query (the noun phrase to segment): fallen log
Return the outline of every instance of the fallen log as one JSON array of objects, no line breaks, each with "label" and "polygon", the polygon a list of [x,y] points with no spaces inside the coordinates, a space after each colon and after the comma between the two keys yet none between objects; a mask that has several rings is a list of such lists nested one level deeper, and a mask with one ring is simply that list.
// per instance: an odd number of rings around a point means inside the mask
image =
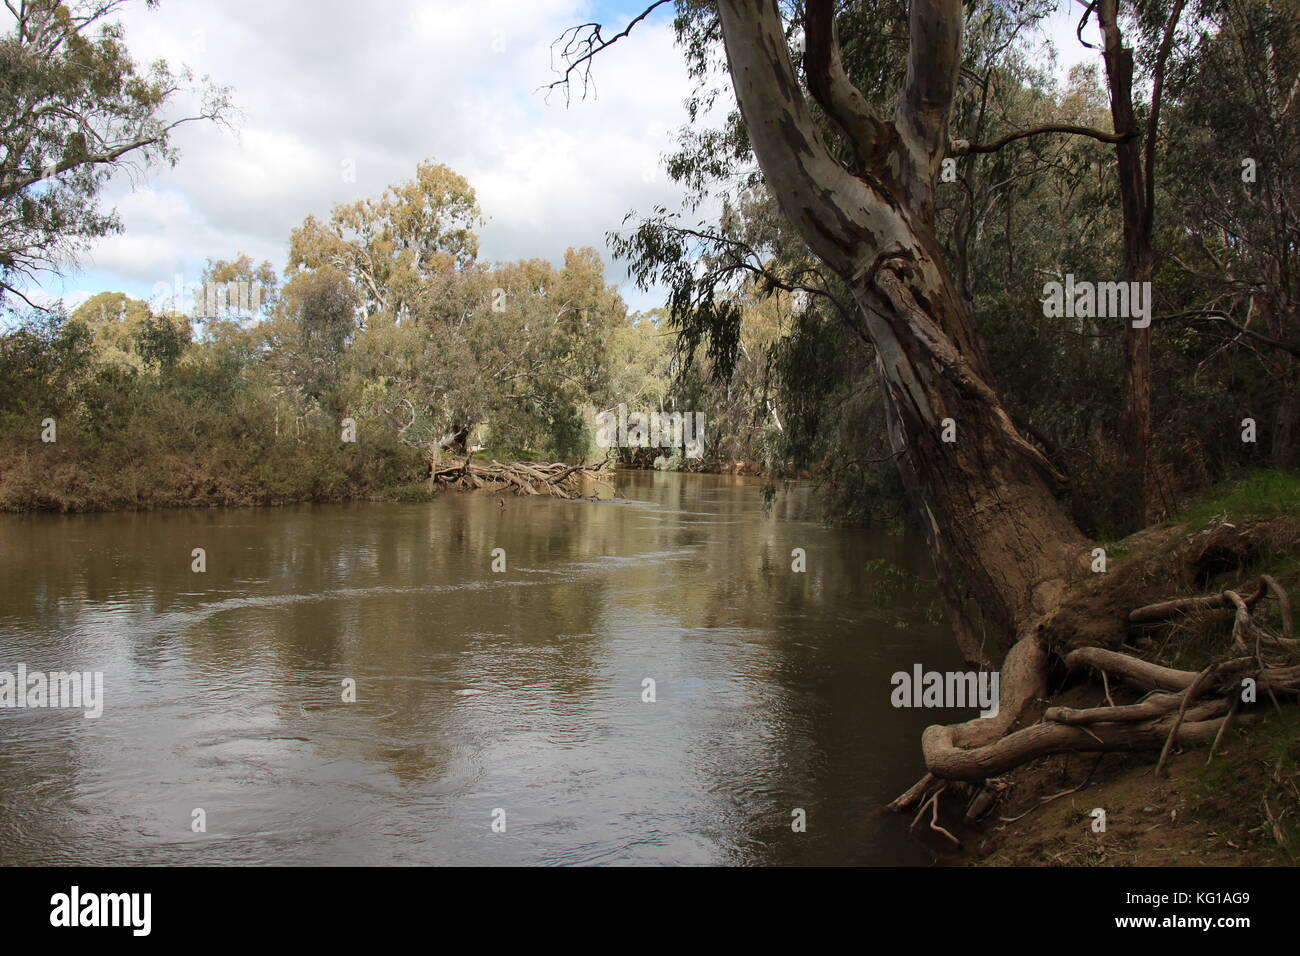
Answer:
[{"label": "fallen log", "polygon": [[590,465],[584,462],[572,465],[561,462],[552,463],[524,462],[501,462],[494,460],[486,464],[475,463],[471,452],[463,462],[454,464],[430,461],[430,481],[442,487],[460,490],[494,490],[500,492],[508,489],[517,495],[530,496],[545,494],[566,499],[583,498],[583,479],[609,484],[600,474],[609,462],[603,461]]}]

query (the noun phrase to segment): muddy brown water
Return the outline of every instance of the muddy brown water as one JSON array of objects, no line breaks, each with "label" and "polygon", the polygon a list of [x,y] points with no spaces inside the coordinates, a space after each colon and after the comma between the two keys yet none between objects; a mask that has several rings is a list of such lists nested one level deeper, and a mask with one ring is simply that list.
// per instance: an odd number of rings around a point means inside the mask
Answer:
[{"label": "muddy brown water", "polygon": [[[618,500],[594,503],[449,494],[430,504],[359,504],[68,516],[0,516],[0,671],[101,671],[104,682],[103,715],[89,720],[78,709],[0,708],[0,864],[924,864],[931,858],[895,818],[872,813],[920,776],[919,733],[953,712],[891,707],[889,675],[900,670],[961,667],[947,625],[934,623],[932,590],[922,585],[886,602],[868,562],[882,558],[923,577],[931,573],[922,543],[910,535],[827,527],[818,521],[814,488],[792,482],[765,503],[761,479],[621,472]],[[791,571],[794,547],[807,554],[806,573]],[[191,570],[195,547],[206,550],[206,572]],[[356,702],[343,702],[343,681],[356,681]],[[496,548],[504,549],[505,572],[491,570]],[[791,828],[795,809],[805,814],[806,831]],[[646,678],[654,681],[655,701],[644,701]],[[207,832],[193,831],[201,808]]]}]

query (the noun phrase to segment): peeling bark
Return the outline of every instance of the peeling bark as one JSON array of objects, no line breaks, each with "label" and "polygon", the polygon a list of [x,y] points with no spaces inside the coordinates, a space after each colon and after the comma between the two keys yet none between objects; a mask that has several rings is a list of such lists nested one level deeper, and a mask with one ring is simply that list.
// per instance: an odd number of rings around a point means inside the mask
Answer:
[{"label": "peeling bark", "polygon": [[[809,89],[847,136],[859,136],[854,155],[870,158],[871,166],[854,174],[836,162],[816,126],[791,63],[780,15],[774,0],[720,0],[718,7],[735,92],[759,162],[783,211],[813,251],[849,285],[876,351],[890,416],[890,435],[907,489],[924,527],[941,576],[949,610],[967,594],[1005,649],[1032,632],[1036,621],[1055,607],[1087,544],[1055,497],[1062,475],[1015,427],[996,390],[971,307],[944,263],[934,228],[934,180],[947,148],[947,117],[956,80],[962,25],[960,0],[914,0],[909,18],[912,40],[907,77],[891,122],[878,120],[841,71],[828,5],[811,3],[807,17]],[[968,657],[975,651],[970,630],[962,621],[957,628]],[[945,418],[956,424],[956,442],[942,441]]]}]

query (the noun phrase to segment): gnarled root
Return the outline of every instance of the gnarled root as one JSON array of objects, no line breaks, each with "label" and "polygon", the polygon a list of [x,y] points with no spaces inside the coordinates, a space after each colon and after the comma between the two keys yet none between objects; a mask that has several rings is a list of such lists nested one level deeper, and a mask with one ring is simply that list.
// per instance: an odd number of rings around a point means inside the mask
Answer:
[{"label": "gnarled root", "polygon": [[[1023,637],[1010,651],[1002,668],[1000,711],[995,716],[953,725],[932,725],[924,731],[921,742],[928,775],[890,805],[891,810],[926,804],[926,795],[955,781],[977,782],[1004,774],[1031,760],[1051,754],[1151,750],[1161,752],[1157,769],[1161,773],[1174,746],[1218,744],[1231,720],[1248,720],[1250,715],[1238,715],[1241,687],[1247,677],[1275,700],[1279,695],[1300,697],[1300,665],[1273,664],[1261,658],[1259,647],[1264,640],[1276,646],[1295,646],[1288,595],[1275,580],[1264,577],[1249,597],[1232,590],[1208,597],[1180,599],[1140,608],[1130,615],[1130,622],[1149,623],[1204,608],[1234,609],[1232,643],[1240,656],[1220,661],[1198,672],[1169,668],[1099,646],[1075,649],[1063,659],[1069,669],[1089,668],[1149,693],[1137,703],[1080,709],[1051,706],[1036,724],[1013,731],[1033,701],[1045,695],[1048,654],[1038,636]],[[1271,591],[1282,608],[1284,637],[1273,636],[1251,620],[1251,608]]]},{"label": "gnarled root", "polygon": [[[975,781],[1007,772],[1032,759],[1064,752],[1098,752],[1151,750],[1160,748],[1169,737],[1173,718],[1140,724],[1098,724],[1091,727],[1045,722],[1017,731],[983,747],[964,749],[953,744],[951,727],[936,724],[926,729],[921,740],[927,766],[936,777],[949,780]],[[1177,729],[1176,742],[1181,745],[1211,742],[1218,733],[1220,720],[1211,718],[1228,710],[1227,702],[1216,702],[1188,711],[1188,718]]]},{"label": "gnarled root", "polygon": [[[1047,689],[1047,667],[1049,655],[1038,635],[1032,634],[1018,640],[1008,653],[1001,668],[999,701],[997,714],[942,728],[950,733],[949,745],[955,749],[966,748],[978,749],[1003,737],[1021,718],[1034,701],[1044,696]],[[922,801],[935,785],[942,785],[945,780],[979,780],[983,777],[948,777],[938,772],[931,766],[923,735],[923,748],[929,773],[887,806],[889,810],[904,811]],[[935,729],[927,728],[926,734]]]},{"label": "gnarled root", "polygon": [[1235,603],[1229,595],[1244,601],[1248,609],[1253,607],[1267,592],[1267,583],[1261,580],[1253,594],[1243,599],[1234,592],[1228,591],[1214,595],[1173,599],[1138,608],[1129,613],[1128,619],[1131,624],[1146,624],[1161,623],[1182,615],[1204,610],[1230,609]]},{"label": "gnarled root", "polygon": [[[1300,694],[1300,666],[1261,668],[1253,657],[1235,658],[1210,667],[1199,673],[1165,668],[1124,655],[1096,648],[1083,648],[1067,656],[1067,665],[1098,667],[1155,692],[1137,704],[1083,709],[1049,708],[1040,723],[974,748],[964,747],[956,730],[966,725],[928,727],[921,740],[927,768],[936,779],[973,781],[1003,774],[1032,759],[1058,753],[1161,750],[1161,770],[1171,747],[1214,742],[1245,676],[1254,678],[1261,690],[1293,694]],[[1208,691],[1217,695],[1200,700]]]}]

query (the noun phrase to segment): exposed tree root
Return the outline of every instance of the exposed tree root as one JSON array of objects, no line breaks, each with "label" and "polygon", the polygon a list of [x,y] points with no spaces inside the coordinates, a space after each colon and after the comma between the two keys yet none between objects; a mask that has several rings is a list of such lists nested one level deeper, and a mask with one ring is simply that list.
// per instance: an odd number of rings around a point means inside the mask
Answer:
[{"label": "exposed tree root", "polygon": [[931,810],[929,826],[931,830],[944,836],[960,849],[962,845],[961,841],[939,823],[939,813],[940,809],[939,798],[948,789],[948,785],[943,785],[934,790],[921,805],[911,824],[911,829],[914,829],[921,819],[927,809]]},{"label": "exposed tree root", "polygon": [[1244,599],[1234,592],[1228,591],[1215,595],[1196,597],[1172,599],[1136,609],[1129,614],[1128,619],[1131,624],[1161,623],[1178,616],[1201,610],[1227,609],[1236,605],[1237,601],[1244,601],[1248,611],[1263,597],[1267,590],[1267,584],[1262,579],[1253,595]]},{"label": "exposed tree root", "polygon": [[[1139,724],[1096,724],[1089,728],[1048,722],[1040,723],[1008,735],[982,747],[966,749],[953,745],[951,726],[933,725],[923,733],[922,743],[927,765],[935,776],[947,780],[975,781],[1005,773],[1032,759],[1067,752],[1100,752],[1153,750],[1161,747],[1170,736],[1173,718]],[[1175,741],[1180,745],[1211,742],[1218,730],[1220,721],[1216,719],[1186,719],[1176,730]],[[1227,701],[1216,702],[1189,710],[1187,718],[1211,718],[1228,710]]]},{"label": "exposed tree root", "polygon": [[[1232,720],[1248,720],[1250,714],[1239,714],[1246,679],[1272,698],[1300,696],[1300,664],[1279,664],[1264,660],[1259,651],[1262,642],[1292,648],[1295,644],[1288,594],[1274,579],[1264,576],[1249,597],[1232,590],[1204,597],[1178,599],[1141,607],[1128,616],[1131,623],[1155,623],[1197,610],[1234,609],[1231,642],[1238,656],[1222,659],[1197,672],[1165,667],[1122,652],[1099,647],[1081,647],[1066,654],[1063,661],[1069,670],[1090,669],[1102,675],[1108,690],[1110,676],[1148,693],[1137,703],[1086,708],[1048,707],[1037,723],[1015,730],[1034,700],[1045,696],[1048,654],[1037,634],[1024,637],[1012,648],[1003,665],[998,715],[953,725],[935,725],[926,729],[921,740],[928,775],[889,805],[897,810],[921,804],[917,818],[955,781],[977,783],[1006,773],[1031,760],[1061,753],[1159,750],[1156,772],[1161,774],[1174,747],[1211,744],[1211,759]],[[1251,619],[1251,608],[1270,592],[1279,602],[1285,637],[1275,636]]]},{"label": "exposed tree root", "polygon": [[[1170,751],[1187,714],[1189,706],[1198,695],[1213,679],[1215,667],[1211,665],[1198,674],[1193,682],[1181,696],[1181,700],[1177,714],[1162,748],[1156,767],[1156,776],[1163,776]],[[1229,705],[1224,700],[1224,711]],[[1217,728],[1215,738],[1218,739]]]},{"label": "exposed tree root", "polygon": [[887,806],[888,810],[899,812],[909,809],[919,801],[936,781],[934,774],[928,773],[915,784],[889,804]]},{"label": "exposed tree root", "polygon": [[1273,593],[1278,600],[1283,624],[1283,638],[1289,642],[1295,639],[1292,613],[1288,594],[1282,586],[1270,575],[1263,575],[1261,580]]},{"label": "exposed tree root", "polygon": [[1218,732],[1210,748],[1206,763],[1207,767],[1211,763],[1219,748],[1222,741],[1232,724],[1240,705],[1240,696],[1234,696],[1231,702],[1230,709],[1221,724]]},{"label": "exposed tree root", "polygon": [[1065,665],[1072,670],[1084,667],[1090,667],[1117,677],[1132,685],[1148,691],[1154,690],[1181,691],[1186,689],[1195,678],[1195,674],[1155,664],[1123,653],[1102,648],[1084,647],[1071,652],[1065,656]]},{"label": "exposed tree root", "polygon": [[431,463],[430,481],[444,487],[466,490],[491,489],[500,491],[508,489],[517,495],[535,495],[544,494],[567,499],[583,497],[583,478],[608,484],[600,475],[607,462],[603,461],[594,465],[555,463],[501,463],[494,460],[487,464],[474,464],[472,451],[461,464]]}]

